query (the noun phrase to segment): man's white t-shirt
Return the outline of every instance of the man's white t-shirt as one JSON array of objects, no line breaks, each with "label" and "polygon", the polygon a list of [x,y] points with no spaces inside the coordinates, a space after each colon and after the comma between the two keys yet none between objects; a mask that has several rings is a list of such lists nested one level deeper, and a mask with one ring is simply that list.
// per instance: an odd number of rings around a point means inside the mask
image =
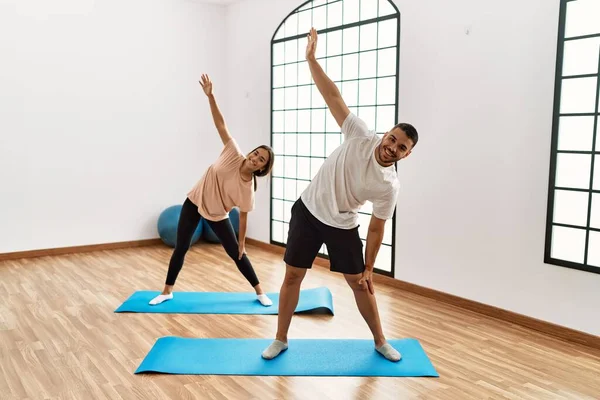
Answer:
[{"label": "man's white t-shirt", "polygon": [[381,139],[374,131],[370,131],[364,121],[350,113],[341,126],[345,140],[325,161],[312,181],[301,195],[301,199],[309,211],[324,224],[343,229],[351,229],[358,226],[358,212],[367,200],[373,203],[372,215],[383,220],[392,218],[399,190],[399,183],[394,165],[385,168],[379,164],[375,157],[375,149],[381,143]]}]

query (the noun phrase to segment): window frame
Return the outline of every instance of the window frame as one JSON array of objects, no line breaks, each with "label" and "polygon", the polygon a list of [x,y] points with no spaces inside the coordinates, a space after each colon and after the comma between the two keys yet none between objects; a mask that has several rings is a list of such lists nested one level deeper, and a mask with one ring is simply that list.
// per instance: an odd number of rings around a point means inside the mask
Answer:
[{"label": "window frame", "polygon": [[[401,14],[393,1],[387,0],[383,0],[388,2],[396,12],[382,17],[378,16],[376,17],[347,24],[343,24],[332,28],[328,28],[319,30],[319,34],[331,32],[394,19],[396,20],[396,48],[395,91],[394,124],[398,123],[399,106],[398,102],[399,94],[399,73]],[[294,9],[283,19],[274,32],[271,39],[270,60],[270,125],[271,129],[270,138],[270,144],[273,148],[274,122],[274,89],[273,85],[274,81],[274,45],[278,43],[293,40],[297,40],[307,34],[306,33],[275,39],[279,31],[287,20],[300,9],[314,0],[307,0]],[[390,271],[383,270],[379,268],[374,268],[375,273],[391,277],[395,277],[396,265],[396,230],[397,204],[391,219],[392,228],[391,237],[391,254]],[[273,235],[273,223],[274,219],[273,214],[273,179],[270,179],[269,212],[269,228],[270,244],[286,248],[286,244],[274,240]],[[329,255],[319,252],[317,256],[319,258],[329,260]],[[372,78],[357,78],[357,84],[362,80],[370,79]],[[317,6],[325,6],[332,1],[327,0],[324,5]],[[379,46],[374,50],[379,52]],[[365,52],[359,50],[358,54]],[[364,247],[366,250],[366,239]],[[328,107],[325,112],[329,112]],[[390,223],[389,219],[386,224]],[[299,193],[296,197],[300,197]],[[395,165],[397,169],[397,163]]]},{"label": "window frame", "polygon": [[[588,264],[590,237],[590,232],[600,232],[600,229],[591,228],[592,199],[594,193],[600,194],[599,190],[593,191],[595,159],[600,153],[596,149],[596,141],[600,136],[599,112],[600,84],[600,54],[597,74],[573,75],[577,77],[597,77],[595,107],[593,113],[581,113],[585,115],[590,115],[594,117],[594,122],[592,136],[590,184],[588,189],[563,188],[556,186],[557,158],[559,154],[575,154],[583,152],[558,150],[560,116],[573,115],[569,113],[561,113],[561,105],[562,83],[565,78],[563,74],[563,63],[565,42],[593,37],[599,37],[600,33],[566,38],[565,35],[568,3],[578,0],[561,0],[560,5],[558,29],[553,108],[552,131],[548,191],[544,259],[544,263],[593,273],[600,274],[600,267],[593,266]],[[586,228],[554,222],[555,190],[566,189],[572,191],[584,192],[588,193],[588,204]],[[552,257],[552,246],[553,230],[555,226],[580,229],[586,231],[583,263],[579,263]],[[589,154],[586,150],[583,154]]]}]

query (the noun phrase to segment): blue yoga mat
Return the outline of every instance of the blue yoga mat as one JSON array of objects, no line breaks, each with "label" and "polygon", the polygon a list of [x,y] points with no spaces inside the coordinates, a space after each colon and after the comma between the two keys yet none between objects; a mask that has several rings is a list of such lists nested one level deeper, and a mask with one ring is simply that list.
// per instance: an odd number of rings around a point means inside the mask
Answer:
[{"label": "blue yoga mat", "polygon": [[220,338],[212,339],[171,337],[159,338],[138,368],[135,373],[153,372],[173,374],[206,375],[300,376],[375,376],[398,377],[438,377],[438,374],[418,341],[414,339],[388,340],[402,355],[400,362],[390,362],[374,350],[373,340],[349,339],[297,339],[289,341],[289,348],[274,359],[266,360],[261,357],[261,352],[273,341],[269,339],[232,339]]},{"label": "blue yoga mat", "polygon": [[[160,293],[159,291],[136,291],[121,305],[114,311],[118,313],[128,312],[147,313],[209,314],[250,314],[273,315],[278,314],[279,292],[268,293],[269,298],[273,301],[273,305],[268,307],[263,306],[257,299],[255,293],[237,292],[174,292],[174,298],[157,305],[148,305],[149,301]],[[333,305],[332,294],[325,286],[311,289],[301,290],[296,313],[308,312],[333,314],[334,310]]]}]

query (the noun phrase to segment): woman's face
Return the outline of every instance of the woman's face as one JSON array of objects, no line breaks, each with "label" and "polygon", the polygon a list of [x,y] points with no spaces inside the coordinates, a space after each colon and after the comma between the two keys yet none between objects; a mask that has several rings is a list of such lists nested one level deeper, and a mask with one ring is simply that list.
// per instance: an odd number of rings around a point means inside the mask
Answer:
[{"label": "woman's face", "polygon": [[254,172],[262,170],[266,166],[269,161],[269,153],[266,149],[262,148],[258,148],[250,152],[246,157],[250,166]]}]

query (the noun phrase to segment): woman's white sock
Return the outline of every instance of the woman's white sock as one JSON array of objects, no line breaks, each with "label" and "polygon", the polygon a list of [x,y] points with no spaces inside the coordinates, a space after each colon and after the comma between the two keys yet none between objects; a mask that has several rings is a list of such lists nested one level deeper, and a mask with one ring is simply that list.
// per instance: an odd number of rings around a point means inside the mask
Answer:
[{"label": "woman's white sock", "polygon": [[152,299],[149,303],[151,305],[156,305],[161,303],[167,300],[169,300],[173,298],[173,294],[171,293],[167,295],[165,295],[161,294]]},{"label": "woman's white sock", "polygon": [[261,295],[257,295],[258,300],[260,301],[263,306],[270,306],[273,304],[269,297],[265,294],[259,294]]}]

